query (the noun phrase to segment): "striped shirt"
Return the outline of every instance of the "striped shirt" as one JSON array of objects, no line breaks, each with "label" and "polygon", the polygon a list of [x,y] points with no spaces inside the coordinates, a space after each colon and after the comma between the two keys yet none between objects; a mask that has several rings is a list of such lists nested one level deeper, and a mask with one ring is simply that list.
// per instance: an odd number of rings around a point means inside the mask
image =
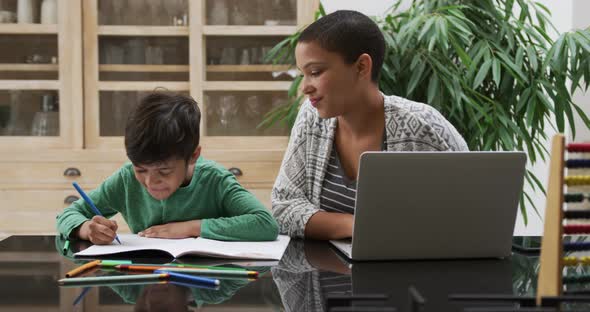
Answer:
[{"label": "striped shirt", "polygon": [[[354,214],[355,203],[356,199],[356,188],[357,182],[348,178],[341,163],[340,158],[335,143],[334,143],[324,178],[320,200],[320,209],[321,209],[327,212],[334,212]],[[386,150],[386,131],[384,130],[383,142],[380,150]]]}]

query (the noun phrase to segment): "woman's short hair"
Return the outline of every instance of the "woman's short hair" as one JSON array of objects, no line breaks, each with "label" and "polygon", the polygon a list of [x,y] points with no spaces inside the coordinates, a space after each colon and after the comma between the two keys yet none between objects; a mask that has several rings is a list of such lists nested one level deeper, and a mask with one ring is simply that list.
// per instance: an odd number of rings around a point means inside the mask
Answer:
[{"label": "woman's short hair", "polygon": [[371,78],[373,82],[377,83],[383,62],[385,51],[385,41],[380,29],[372,19],[360,12],[347,10],[339,10],[322,17],[303,30],[297,42],[304,42],[302,43],[314,42],[324,49],[328,51],[340,54],[348,65],[357,61],[358,57],[362,54],[366,53],[372,58],[372,67]]}]

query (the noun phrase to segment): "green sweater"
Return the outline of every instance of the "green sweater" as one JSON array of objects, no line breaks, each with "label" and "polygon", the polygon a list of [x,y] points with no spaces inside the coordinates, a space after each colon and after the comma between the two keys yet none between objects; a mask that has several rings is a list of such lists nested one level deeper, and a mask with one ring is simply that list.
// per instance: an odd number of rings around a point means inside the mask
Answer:
[{"label": "green sweater", "polygon": [[[88,195],[106,218],[110,218],[120,212],[134,234],[153,226],[180,221],[201,220],[201,237],[219,240],[243,240],[254,241],[275,240],[278,234],[278,225],[264,205],[249,192],[243,188],[231,173],[215,162],[200,157],[197,162],[189,185],[179,188],[169,198],[160,201],[153,198],[135,178],[132,163],[127,163]],[[92,218],[94,214],[90,207],[83,199],[79,199],[57,216],[57,230],[63,235],[70,237],[71,232],[84,222]]]}]

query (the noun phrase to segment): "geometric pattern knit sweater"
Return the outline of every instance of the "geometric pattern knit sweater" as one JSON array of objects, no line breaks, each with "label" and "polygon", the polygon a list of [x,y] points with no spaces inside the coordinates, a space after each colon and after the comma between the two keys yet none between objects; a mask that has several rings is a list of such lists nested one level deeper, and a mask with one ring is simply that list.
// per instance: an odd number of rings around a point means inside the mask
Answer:
[{"label": "geometric pattern knit sweater", "polygon": [[[289,143],[282,162],[280,170],[271,192],[272,212],[279,225],[279,232],[294,237],[303,237],[306,223],[313,214],[320,211],[320,196],[322,192],[322,186],[333,144],[337,118],[320,118],[316,109],[306,100],[301,107],[291,132]],[[408,100],[400,97],[384,95],[384,103],[387,151],[467,151],[468,147],[464,140],[451,123],[446,120],[437,110],[428,105]]]}]

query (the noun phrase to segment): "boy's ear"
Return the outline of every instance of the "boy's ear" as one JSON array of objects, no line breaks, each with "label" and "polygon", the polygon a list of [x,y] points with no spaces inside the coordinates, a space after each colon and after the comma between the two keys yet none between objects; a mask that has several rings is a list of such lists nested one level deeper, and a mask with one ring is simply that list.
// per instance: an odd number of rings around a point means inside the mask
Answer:
[{"label": "boy's ear", "polygon": [[371,79],[372,66],[373,66],[371,56],[366,53],[362,53],[358,58],[356,64],[357,70],[359,74],[360,77],[365,77],[369,79]]},{"label": "boy's ear", "polygon": [[189,164],[191,165],[196,163],[196,162],[200,156],[201,152],[201,147],[199,144],[191,156],[190,161],[189,159]]}]

